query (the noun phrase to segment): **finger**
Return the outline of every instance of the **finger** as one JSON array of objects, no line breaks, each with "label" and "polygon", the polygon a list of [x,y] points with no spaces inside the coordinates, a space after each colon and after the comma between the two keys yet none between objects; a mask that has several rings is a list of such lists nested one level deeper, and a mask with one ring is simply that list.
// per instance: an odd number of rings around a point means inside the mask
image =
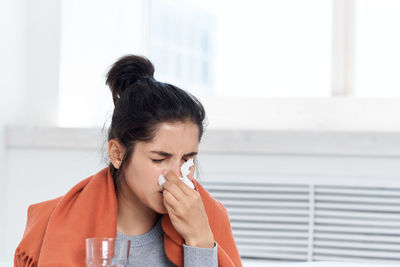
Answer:
[{"label": "finger", "polygon": [[167,211],[171,221],[174,226],[175,221],[176,222],[179,222],[180,220],[180,218],[176,215],[174,210],[170,207],[166,209],[168,210]]},{"label": "finger", "polygon": [[184,201],[186,197],[184,192],[182,189],[184,188],[180,185],[182,182],[180,180],[172,182],[170,181],[165,182],[162,187],[163,187],[164,191],[168,191],[169,193],[173,195],[173,196],[178,202],[180,201]]},{"label": "finger", "polygon": [[171,216],[171,214],[174,214],[175,212],[174,208],[170,205],[166,203],[165,199],[164,201],[164,205],[166,209],[168,214]]},{"label": "finger", "polygon": [[167,210],[169,209],[174,212],[175,212],[175,208],[178,207],[179,203],[173,195],[169,192],[165,190],[163,192],[163,200],[165,207],[166,205]]},{"label": "finger", "polygon": [[[177,181],[177,184],[182,191],[186,196],[188,196],[192,195],[194,190],[192,189],[186,184],[182,181],[180,179],[179,184]],[[193,183],[193,180],[189,179],[192,183]]]}]

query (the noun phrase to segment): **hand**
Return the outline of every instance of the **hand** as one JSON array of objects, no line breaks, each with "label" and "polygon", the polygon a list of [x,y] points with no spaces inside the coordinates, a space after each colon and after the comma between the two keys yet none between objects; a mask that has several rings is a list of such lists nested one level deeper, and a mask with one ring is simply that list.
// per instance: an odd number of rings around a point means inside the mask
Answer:
[{"label": "hand", "polygon": [[209,225],[208,219],[200,194],[196,191],[191,189],[175,175],[171,173],[163,173],[167,181],[163,185],[163,201],[173,225],[177,232],[183,237],[186,245],[205,248],[210,248],[214,247],[214,238]]}]

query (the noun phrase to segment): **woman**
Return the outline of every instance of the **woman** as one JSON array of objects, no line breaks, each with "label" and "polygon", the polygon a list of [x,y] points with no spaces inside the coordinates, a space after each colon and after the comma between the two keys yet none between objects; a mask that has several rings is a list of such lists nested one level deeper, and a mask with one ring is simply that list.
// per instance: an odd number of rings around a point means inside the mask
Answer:
[{"label": "woman", "polygon": [[[108,137],[108,151],[110,163],[107,168],[75,185],[67,194],[59,198],[30,206],[28,210],[28,219],[24,236],[15,253],[15,266],[85,266],[85,239],[89,237],[114,237],[131,240],[131,252],[128,259],[132,266],[143,266],[151,264],[157,266],[241,266],[240,258],[233,238],[228,215],[223,205],[211,197],[201,185],[193,179],[193,167],[188,176],[196,188],[192,189],[181,180],[181,166],[189,159],[195,160],[198,152],[198,144],[202,137],[205,112],[200,102],[188,93],[172,85],[156,81],[153,76],[154,68],[151,62],[143,57],[131,55],[120,58],[108,72],[106,83],[111,89],[115,107]],[[158,179],[162,174],[167,181],[161,185]]]}]

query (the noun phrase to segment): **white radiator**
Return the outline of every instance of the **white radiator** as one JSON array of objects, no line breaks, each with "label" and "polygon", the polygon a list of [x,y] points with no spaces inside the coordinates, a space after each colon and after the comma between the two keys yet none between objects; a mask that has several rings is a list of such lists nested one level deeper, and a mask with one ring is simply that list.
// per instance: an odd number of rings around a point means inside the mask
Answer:
[{"label": "white radiator", "polygon": [[223,203],[229,212],[233,231],[241,257],[245,259],[257,259],[271,261],[315,261],[326,260],[330,261],[400,263],[400,188],[373,187],[307,184],[278,184],[246,182],[216,182],[208,181],[203,183],[212,195]]}]

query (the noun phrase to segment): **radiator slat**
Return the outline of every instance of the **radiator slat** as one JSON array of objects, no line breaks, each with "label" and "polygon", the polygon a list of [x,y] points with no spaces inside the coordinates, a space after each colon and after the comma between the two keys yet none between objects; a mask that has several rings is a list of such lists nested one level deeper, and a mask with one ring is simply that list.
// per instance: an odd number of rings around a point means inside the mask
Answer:
[{"label": "radiator slat", "polygon": [[400,211],[400,204],[399,206],[395,206],[389,205],[388,206],[382,205],[374,205],[370,204],[366,205],[358,204],[348,204],[344,205],[339,203],[326,203],[316,202],[315,207],[318,209],[323,209],[344,210],[365,211],[384,212],[399,213]]},{"label": "radiator slat", "polygon": [[240,244],[239,246],[238,244],[238,249],[246,250],[250,250],[254,252],[258,251],[259,252],[263,253],[264,252],[276,252],[287,253],[289,252],[295,254],[305,255],[307,252],[307,248],[305,247],[285,247],[279,246],[263,245],[262,247],[255,245],[250,245]]},{"label": "radiator slat", "polygon": [[231,221],[233,222],[231,222],[233,228],[255,229],[262,230],[272,230],[270,229],[279,230],[284,230],[303,231],[307,231],[308,229],[308,225],[302,224],[293,224],[275,223],[277,224],[269,223],[265,223],[259,224],[261,223],[257,223],[245,222],[247,223]]},{"label": "radiator slat", "polygon": [[266,239],[264,238],[260,238],[252,237],[254,238],[249,237],[245,237],[237,236],[239,237],[235,237],[236,242],[241,243],[241,244],[248,243],[262,245],[270,245],[282,246],[280,245],[289,246],[299,246],[306,247],[307,245],[307,240],[305,239],[289,239],[291,240],[278,238],[273,239],[271,238]]},{"label": "radiator slat", "polygon": [[228,208],[227,209],[230,214],[252,214],[269,215],[290,216],[303,217],[307,217],[308,219],[309,213],[308,215],[309,210],[307,209],[284,210],[265,207],[261,209],[259,208],[245,207],[246,208],[233,206]]},{"label": "radiator slat", "polygon": [[210,191],[215,198],[220,199],[249,199],[253,200],[254,199],[258,200],[271,201],[297,201],[308,202],[308,195],[292,194],[277,194],[271,195],[273,194],[257,193],[251,193],[229,192],[214,192]]},{"label": "radiator slat", "polygon": [[250,220],[254,222],[258,222],[273,223],[271,222],[278,223],[286,223],[284,222],[293,223],[308,224],[308,218],[303,217],[299,217],[293,216],[294,217],[282,216],[277,216],[273,215],[273,216],[264,215],[254,214],[251,216],[247,215],[249,214],[243,215],[242,215],[234,213],[234,214],[230,213],[230,217],[231,221],[248,221]]},{"label": "radiator slat", "polygon": [[250,201],[236,200],[229,200],[219,199],[223,204],[227,206],[238,207],[268,207],[273,208],[271,207],[281,208],[296,209],[300,208],[304,209],[308,209],[308,203],[288,202],[270,203],[272,202],[266,201],[260,201],[254,200]]},{"label": "radiator slat", "polygon": [[349,218],[334,218],[326,217],[320,218],[318,215],[318,217],[314,219],[316,224],[335,225],[342,226],[346,225],[359,226],[369,226],[374,228],[379,227],[386,227],[399,228],[400,230],[400,221],[396,221],[374,220],[364,220]]},{"label": "radiator slat", "polygon": [[370,263],[381,263],[396,264],[400,263],[398,259],[391,259],[391,260],[386,258],[380,259],[364,257],[349,256],[345,255],[337,256],[321,254],[322,255],[314,255],[313,260],[316,261],[329,261],[344,262],[349,261],[349,262]]},{"label": "radiator slat", "polygon": [[369,242],[346,241],[342,241],[338,242],[339,241],[323,240],[318,239],[314,241],[314,245],[317,247],[343,248],[346,249],[346,248],[351,249],[356,248],[361,249],[372,250],[370,249],[377,250],[387,250],[396,251],[400,252],[400,243],[396,244],[375,243]]},{"label": "radiator slat", "polygon": [[235,229],[233,232],[235,236],[253,236],[262,238],[271,239],[272,240],[277,238],[286,239],[307,239],[308,237],[308,232],[305,231],[301,232],[290,232],[282,231],[284,232],[272,231],[270,232],[266,231],[250,230],[242,229],[238,228],[240,229]]},{"label": "radiator slat", "polygon": [[348,219],[354,218],[363,219],[367,221],[370,220],[372,221],[377,220],[389,220],[400,221],[400,213],[379,213],[378,217],[376,212],[360,211],[345,211],[347,210],[341,211],[325,210],[317,209],[318,216],[329,216],[333,218],[350,218]]},{"label": "radiator slat", "polygon": [[362,197],[357,196],[335,195],[316,195],[315,198],[316,201],[324,202],[328,202],[351,203],[361,203],[359,204],[367,203],[371,203],[375,205],[383,204],[384,205],[400,205],[400,196],[399,198],[387,197],[384,198],[380,197],[371,197],[373,196],[367,197],[368,196]]},{"label": "radiator slat", "polygon": [[322,239],[326,239],[344,241],[356,241],[371,242],[392,243],[400,243],[400,240],[398,236],[384,235],[370,234],[372,233],[365,234],[363,233],[359,234],[355,234],[347,233],[344,235],[339,234],[335,233],[325,233],[321,232],[323,233],[318,233],[317,238]]},{"label": "radiator slat", "polygon": [[387,258],[396,259],[400,260],[400,255],[398,251],[385,251],[369,250],[351,249],[351,250],[346,248],[342,249],[337,249],[327,248],[315,247],[315,254],[321,254],[337,256],[337,255],[350,256],[357,257],[378,258],[383,258],[381,259]]}]

